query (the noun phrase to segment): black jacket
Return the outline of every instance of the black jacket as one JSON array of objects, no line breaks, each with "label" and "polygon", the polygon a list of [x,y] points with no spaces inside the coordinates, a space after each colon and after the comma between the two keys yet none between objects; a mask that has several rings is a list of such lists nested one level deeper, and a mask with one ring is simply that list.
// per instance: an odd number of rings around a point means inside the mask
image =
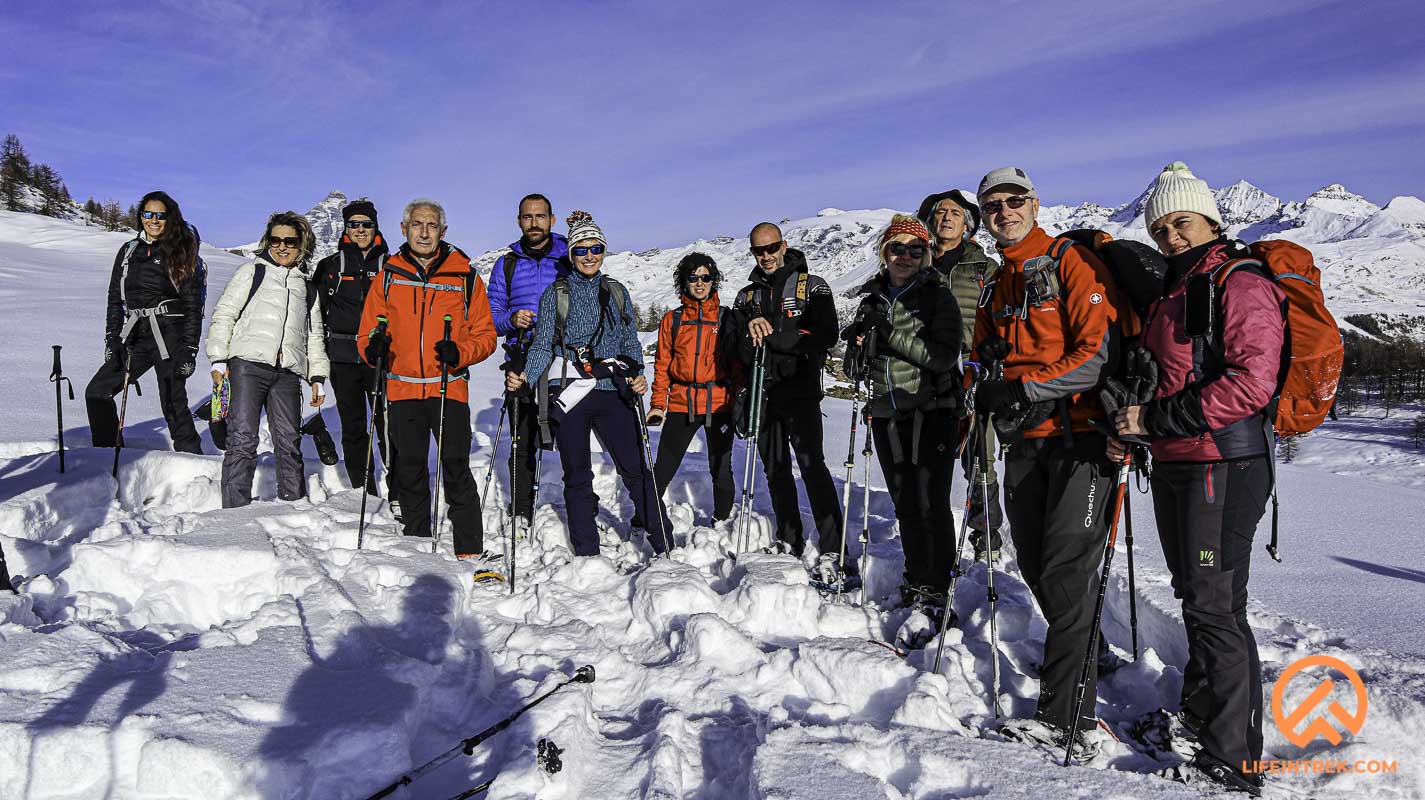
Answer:
[{"label": "black jacket", "polygon": [[358,363],[362,360],[356,344],[366,294],[388,255],[388,247],[383,237],[378,233],[373,245],[364,256],[359,248],[344,236],[338,251],[318,262],[313,275],[313,282],[318,290],[325,330],[327,355],[333,363]]},{"label": "black jacket", "polygon": [[[105,342],[111,348],[118,344],[128,310],[154,308],[167,301],[171,301],[166,312],[157,319],[170,356],[182,353],[197,354],[201,333],[206,293],[206,268],[200,257],[193,274],[182,286],[175,286],[161,261],[158,245],[145,242],[140,236],[120,247],[113,263],[107,303]],[[152,328],[146,320],[140,320],[131,330],[128,341],[133,342],[152,336]],[[127,279],[123,281],[125,253],[128,253]]]},{"label": "black jacket", "polygon": [[[765,371],[766,393],[770,400],[818,399],[822,396],[820,373],[830,349],[837,342],[838,320],[830,287],[821,277],[809,274],[805,256],[799,250],[788,248],[783,267],[769,275],[758,266],[748,275],[751,282],[738,293],[734,306],[737,319],[740,355],[745,364],[754,364],[754,350],[751,337],[747,335],[747,325],[753,318],[764,317],[773,325],[774,333],[766,339],[767,350]],[[804,301],[795,301],[796,282],[802,274],[807,275]],[[800,308],[784,309],[784,297]]]},{"label": "black jacket", "polygon": [[[959,407],[959,360],[962,329],[958,300],[937,274],[926,272],[919,275],[893,300],[884,270],[859,289],[863,297],[854,322],[842,333],[847,342],[845,363],[848,378],[855,379],[862,368],[871,393],[866,405],[867,413],[878,418],[902,416],[911,412]],[[861,347],[855,345],[856,336],[866,336]]]}]

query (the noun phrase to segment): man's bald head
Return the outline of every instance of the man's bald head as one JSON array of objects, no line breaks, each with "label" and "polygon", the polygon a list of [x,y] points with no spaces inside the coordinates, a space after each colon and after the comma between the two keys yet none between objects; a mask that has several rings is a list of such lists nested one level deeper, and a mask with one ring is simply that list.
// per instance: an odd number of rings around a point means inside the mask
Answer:
[{"label": "man's bald head", "polygon": [[766,244],[782,239],[782,231],[776,224],[764,221],[755,225],[750,234],[751,244],[755,246]]},{"label": "man's bald head", "polygon": [[786,250],[781,231],[777,225],[769,222],[763,222],[755,225],[749,236],[751,251],[759,266],[765,273],[773,273],[783,266]]}]

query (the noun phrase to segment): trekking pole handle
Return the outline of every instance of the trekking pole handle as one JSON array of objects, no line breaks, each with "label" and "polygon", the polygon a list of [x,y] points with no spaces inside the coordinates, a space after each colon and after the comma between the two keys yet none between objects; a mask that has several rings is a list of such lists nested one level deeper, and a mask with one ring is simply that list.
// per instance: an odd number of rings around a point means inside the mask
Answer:
[{"label": "trekking pole handle", "polygon": [[50,375],[50,381],[57,381],[62,379],[61,360],[61,345],[52,345],[53,351],[53,362],[52,371]]}]

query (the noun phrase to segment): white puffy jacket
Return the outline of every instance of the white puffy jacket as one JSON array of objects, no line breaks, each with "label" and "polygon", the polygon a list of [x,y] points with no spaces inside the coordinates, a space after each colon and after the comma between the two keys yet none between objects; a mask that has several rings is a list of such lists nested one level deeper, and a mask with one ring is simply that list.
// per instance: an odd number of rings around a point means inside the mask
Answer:
[{"label": "white puffy jacket", "polygon": [[329,363],[325,350],[319,303],[308,304],[309,276],[303,269],[281,267],[259,256],[265,267],[264,279],[251,301],[247,302],[255,273],[255,263],[242,265],[226,286],[212,314],[207,337],[206,353],[210,362],[216,365],[232,358],[286,368],[310,380],[324,380],[329,374]]}]

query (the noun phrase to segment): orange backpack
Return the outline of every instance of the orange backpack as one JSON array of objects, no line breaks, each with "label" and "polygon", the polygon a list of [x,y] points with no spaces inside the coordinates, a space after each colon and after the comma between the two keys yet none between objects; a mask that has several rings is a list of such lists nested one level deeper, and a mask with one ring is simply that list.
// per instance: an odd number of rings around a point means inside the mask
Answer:
[{"label": "orange backpack", "polygon": [[1252,268],[1275,283],[1287,296],[1282,310],[1285,321],[1285,341],[1278,378],[1274,426],[1278,436],[1289,437],[1308,432],[1320,425],[1333,405],[1344,359],[1343,342],[1335,320],[1327,308],[1320,284],[1320,272],[1307,248],[1286,240],[1268,240],[1249,245],[1250,257],[1233,259],[1214,270],[1213,277],[1219,297],[1229,275],[1239,267]]}]

